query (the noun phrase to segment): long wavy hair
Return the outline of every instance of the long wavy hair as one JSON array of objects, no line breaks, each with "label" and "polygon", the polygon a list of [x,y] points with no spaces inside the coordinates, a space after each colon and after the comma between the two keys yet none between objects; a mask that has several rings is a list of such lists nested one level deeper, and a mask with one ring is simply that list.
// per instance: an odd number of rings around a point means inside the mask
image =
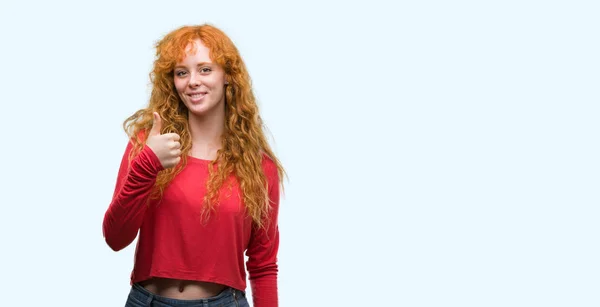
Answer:
[{"label": "long wavy hair", "polygon": [[265,219],[270,209],[267,180],[262,167],[264,154],[275,163],[280,180],[277,184],[280,185],[285,172],[281,164],[272,151],[265,136],[264,127],[252,89],[251,80],[244,63],[236,47],[226,34],[212,25],[205,24],[197,26],[184,26],[169,33],[161,40],[156,43],[156,57],[150,77],[152,88],[150,100],[147,107],[136,112],[124,121],[123,128],[133,141],[133,148],[131,152],[130,159],[139,154],[146,141],[146,133],[152,126],[154,112],[158,112],[163,122],[161,133],[179,133],[181,145],[181,162],[175,167],[161,171],[149,199],[161,199],[166,186],[187,165],[187,157],[192,145],[190,130],[188,124],[188,110],[181,100],[175,89],[173,71],[176,64],[186,56],[186,47],[196,39],[200,39],[210,51],[211,60],[223,68],[229,83],[225,90],[225,128],[221,139],[222,147],[217,153],[217,159],[209,164],[209,177],[202,215],[205,222],[218,203],[219,191],[230,175],[234,174],[240,188],[247,213],[258,227],[265,227]]}]

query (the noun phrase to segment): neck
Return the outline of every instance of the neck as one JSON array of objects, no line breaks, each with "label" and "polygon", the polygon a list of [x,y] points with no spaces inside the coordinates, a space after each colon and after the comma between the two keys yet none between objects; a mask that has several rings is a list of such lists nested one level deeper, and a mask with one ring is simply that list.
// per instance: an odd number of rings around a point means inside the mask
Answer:
[{"label": "neck", "polygon": [[208,114],[200,116],[195,115],[190,112],[188,118],[190,131],[192,142],[192,148],[190,155],[194,157],[211,160],[215,159],[217,150],[221,148],[221,137],[224,131],[225,119],[225,110],[220,108]]}]

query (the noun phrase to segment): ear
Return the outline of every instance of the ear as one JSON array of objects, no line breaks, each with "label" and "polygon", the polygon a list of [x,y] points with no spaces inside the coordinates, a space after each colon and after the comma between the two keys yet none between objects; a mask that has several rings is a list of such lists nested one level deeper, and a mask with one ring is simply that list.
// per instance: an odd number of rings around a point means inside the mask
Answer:
[{"label": "ear", "polygon": [[225,75],[225,80],[224,84],[227,85],[231,84],[229,82],[229,76],[227,75]]}]

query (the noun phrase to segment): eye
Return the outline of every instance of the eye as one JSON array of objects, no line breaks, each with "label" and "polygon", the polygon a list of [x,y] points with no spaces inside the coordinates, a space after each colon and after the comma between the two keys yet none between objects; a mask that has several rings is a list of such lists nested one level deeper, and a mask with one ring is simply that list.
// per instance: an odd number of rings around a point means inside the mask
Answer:
[{"label": "eye", "polygon": [[208,73],[212,71],[212,69],[208,67],[204,67],[200,69],[200,72],[203,73]]},{"label": "eye", "polygon": [[187,73],[186,71],[176,71],[175,74],[176,76],[181,77],[185,76]]}]

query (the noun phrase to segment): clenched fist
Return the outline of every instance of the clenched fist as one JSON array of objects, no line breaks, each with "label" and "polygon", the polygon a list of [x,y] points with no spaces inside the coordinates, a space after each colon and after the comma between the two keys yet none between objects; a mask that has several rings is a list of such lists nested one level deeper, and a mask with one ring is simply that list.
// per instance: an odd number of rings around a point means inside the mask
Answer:
[{"label": "clenched fist", "polygon": [[160,134],[162,121],[158,113],[154,112],[153,114],[154,118],[152,127],[145,144],[156,154],[164,168],[170,168],[176,166],[180,160],[181,151],[180,149],[181,145],[179,141],[180,137],[177,133],[172,133]]}]

